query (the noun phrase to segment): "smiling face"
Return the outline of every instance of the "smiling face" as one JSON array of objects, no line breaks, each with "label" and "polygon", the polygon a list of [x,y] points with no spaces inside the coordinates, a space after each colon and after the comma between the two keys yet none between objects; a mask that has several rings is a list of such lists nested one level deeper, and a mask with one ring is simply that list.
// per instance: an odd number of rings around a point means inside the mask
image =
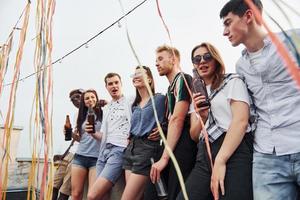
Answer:
[{"label": "smiling face", "polygon": [[76,108],[79,108],[80,104],[81,97],[82,93],[75,93],[71,95],[70,98],[71,101]]},{"label": "smiling face", "polygon": [[117,99],[121,98],[122,94],[122,86],[121,81],[118,76],[113,76],[109,78],[106,78],[106,88],[109,93],[110,94],[112,98],[117,100]]},{"label": "smiling face", "polygon": [[145,81],[144,83],[143,73],[145,73],[147,79],[149,84],[151,83],[151,79],[148,77],[147,72],[144,68],[139,68],[135,70],[135,74],[133,76],[132,83],[133,81],[133,86],[138,89],[139,88],[145,87]]},{"label": "smiling face", "polygon": [[208,54],[212,55],[210,53],[206,47],[200,47],[196,49],[193,54],[193,58],[197,57],[201,57],[200,63],[199,61],[198,64],[193,64],[196,69],[197,67],[198,72],[203,79],[207,82],[213,78],[215,70],[216,70],[216,63],[215,59],[211,56],[210,59],[204,59],[205,57],[209,58]]},{"label": "smiling face", "polygon": [[97,99],[96,95],[92,92],[86,92],[84,95],[84,103],[86,107],[93,107],[91,108],[95,107],[97,100]]}]

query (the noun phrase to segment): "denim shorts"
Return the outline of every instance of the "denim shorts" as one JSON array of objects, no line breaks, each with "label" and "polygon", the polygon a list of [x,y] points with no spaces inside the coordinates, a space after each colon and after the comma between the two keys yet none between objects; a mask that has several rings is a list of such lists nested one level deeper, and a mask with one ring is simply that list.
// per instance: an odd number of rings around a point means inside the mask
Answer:
[{"label": "denim shorts", "polygon": [[160,158],[162,151],[162,146],[160,146],[159,141],[153,141],[149,140],[146,138],[137,138],[133,137],[130,141],[130,142],[124,153],[124,160],[123,167],[124,169],[129,170],[133,173],[142,175],[147,176],[149,176],[151,167],[151,163],[150,159],[153,158],[155,162],[156,161]]},{"label": "denim shorts", "polygon": [[104,150],[100,152],[99,156],[97,161],[96,168],[97,177],[102,177],[108,180],[114,184],[116,183],[122,172],[123,156],[124,151],[125,147],[122,147],[118,146],[108,143],[109,144],[104,144],[106,145]]},{"label": "denim shorts", "polygon": [[76,154],[75,153],[74,158],[72,162],[72,165],[75,165],[85,169],[89,169],[94,167],[96,166],[97,158],[93,157],[84,156],[82,155]]}]

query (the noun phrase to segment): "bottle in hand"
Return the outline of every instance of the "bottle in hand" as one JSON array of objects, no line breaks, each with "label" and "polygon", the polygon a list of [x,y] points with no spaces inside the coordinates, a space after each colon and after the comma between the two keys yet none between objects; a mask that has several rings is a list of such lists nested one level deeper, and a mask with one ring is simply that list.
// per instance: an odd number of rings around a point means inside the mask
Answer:
[{"label": "bottle in hand", "polygon": [[196,68],[194,68],[193,71],[193,76],[192,85],[193,93],[200,93],[205,96],[205,101],[201,103],[198,105],[196,106],[203,107],[210,106],[210,103],[208,95],[206,88],[205,82],[204,81],[199,74]]},{"label": "bottle in hand", "polygon": [[[159,179],[155,184],[155,186],[157,194],[159,200],[165,200],[169,199],[166,197],[168,196],[165,184],[164,183],[162,180],[163,179]],[[151,164],[154,164],[154,159],[152,158],[150,158]]]},{"label": "bottle in hand", "polygon": [[93,133],[91,134],[95,133],[95,113],[92,107],[89,107],[88,110],[87,120],[90,126],[91,124],[92,126],[92,130],[87,133]]},{"label": "bottle in hand", "polygon": [[70,121],[69,115],[66,115],[66,119],[64,127],[65,131],[65,141],[70,141],[72,138],[72,127]]}]

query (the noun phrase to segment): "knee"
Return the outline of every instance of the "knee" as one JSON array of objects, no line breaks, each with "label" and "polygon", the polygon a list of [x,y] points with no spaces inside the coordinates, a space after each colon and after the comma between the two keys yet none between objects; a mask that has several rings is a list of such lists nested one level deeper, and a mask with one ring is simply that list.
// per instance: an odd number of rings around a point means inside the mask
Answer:
[{"label": "knee", "polygon": [[94,193],[90,192],[88,192],[87,199],[88,200],[97,200],[96,195]]},{"label": "knee", "polygon": [[72,190],[71,194],[72,192],[72,199],[81,199],[83,194],[82,193],[81,191],[76,190]]}]

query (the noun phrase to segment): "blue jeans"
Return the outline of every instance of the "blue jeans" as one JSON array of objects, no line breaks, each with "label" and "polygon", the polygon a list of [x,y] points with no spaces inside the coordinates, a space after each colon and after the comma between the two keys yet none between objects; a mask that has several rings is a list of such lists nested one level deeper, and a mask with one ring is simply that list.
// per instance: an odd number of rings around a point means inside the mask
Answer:
[{"label": "blue jeans", "polygon": [[300,153],[290,154],[289,155],[277,156],[274,154],[266,154],[260,153],[255,151],[253,155],[253,182],[254,200],[297,200],[297,191],[300,185]]}]

